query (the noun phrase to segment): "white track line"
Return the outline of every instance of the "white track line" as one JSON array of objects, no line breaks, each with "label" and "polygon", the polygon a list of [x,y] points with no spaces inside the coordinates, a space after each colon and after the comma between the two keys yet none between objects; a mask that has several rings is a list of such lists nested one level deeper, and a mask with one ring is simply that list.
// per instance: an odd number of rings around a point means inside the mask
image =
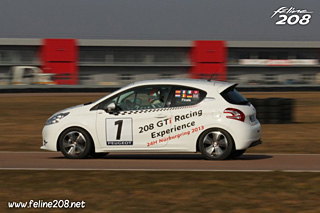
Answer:
[{"label": "white track line", "polygon": [[30,171],[150,171],[155,172],[159,171],[180,172],[289,172],[296,173],[305,172],[320,173],[320,170],[219,170],[199,169],[92,169],[86,168],[82,169],[74,168],[0,168],[0,170],[7,171],[25,170]]},{"label": "white track line", "polygon": [[[110,155],[117,154],[123,154],[121,155],[130,154],[141,154],[150,155],[157,154],[157,155],[161,154],[166,155],[166,154],[175,155],[195,154],[199,154],[200,155],[202,153],[189,153],[191,152],[182,153],[158,152],[136,152],[111,152]],[[287,156],[291,156],[298,155],[296,156],[313,155],[320,155],[320,154],[314,154],[292,153],[246,153],[243,155],[273,155],[278,156],[276,155]],[[61,153],[59,152],[41,151],[0,151],[0,155],[2,153],[10,153],[15,154],[13,153],[30,154],[43,154]]]},{"label": "white track line", "polygon": [[54,153],[55,152],[43,151],[0,151],[0,155],[2,153],[10,153],[14,154],[14,153],[29,154],[33,154],[31,153],[38,154],[50,153]]}]

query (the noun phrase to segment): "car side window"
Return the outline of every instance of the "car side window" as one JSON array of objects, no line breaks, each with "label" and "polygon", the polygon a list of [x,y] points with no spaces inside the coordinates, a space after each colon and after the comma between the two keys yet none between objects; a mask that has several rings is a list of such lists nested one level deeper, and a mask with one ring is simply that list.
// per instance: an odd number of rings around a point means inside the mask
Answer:
[{"label": "car side window", "polygon": [[117,96],[115,97],[114,97],[110,99],[108,99],[100,103],[98,109],[108,110],[107,109],[108,105],[112,103],[116,103],[117,101],[118,96]]},{"label": "car side window", "polygon": [[195,88],[181,86],[177,86],[173,88],[171,102],[171,107],[184,106],[188,106],[197,104],[201,102],[205,97],[207,93],[205,91]]},{"label": "car side window", "polygon": [[166,102],[171,88],[170,86],[150,85],[152,86],[145,86],[132,89],[121,94],[120,94],[117,104],[116,102],[117,108],[118,106],[120,110],[137,110],[148,109],[161,108],[165,107]]},{"label": "car side window", "polygon": [[136,94],[134,90],[129,90],[119,95],[119,99],[115,106],[119,107],[117,108],[122,111],[131,110],[134,108],[135,104],[135,98]]}]

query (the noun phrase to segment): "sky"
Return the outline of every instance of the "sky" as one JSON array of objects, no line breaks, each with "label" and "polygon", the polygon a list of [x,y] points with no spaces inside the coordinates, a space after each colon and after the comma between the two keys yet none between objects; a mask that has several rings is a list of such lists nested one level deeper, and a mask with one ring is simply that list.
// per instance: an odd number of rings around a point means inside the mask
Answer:
[{"label": "sky", "polygon": [[[65,38],[88,39],[117,39],[150,40],[219,40],[276,41],[320,41],[320,0],[288,0],[284,1],[276,0],[184,0],[49,0],[0,0],[0,38]],[[280,7],[290,7],[311,12],[311,17],[307,25],[294,24],[277,25],[275,24],[279,19],[279,14],[271,18],[272,14]]]}]

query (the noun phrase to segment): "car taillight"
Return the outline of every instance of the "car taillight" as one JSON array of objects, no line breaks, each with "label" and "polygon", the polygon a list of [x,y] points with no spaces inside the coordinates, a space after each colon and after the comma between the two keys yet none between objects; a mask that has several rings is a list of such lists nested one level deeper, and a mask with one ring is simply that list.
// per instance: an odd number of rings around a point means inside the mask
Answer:
[{"label": "car taillight", "polygon": [[224,113],[232,114],[227,116],[226,117],[226,118],[238,120],[244,122],[245,118],[245,116],[243,112],[237,109],[233,108],[228,108],[224,110]]}]

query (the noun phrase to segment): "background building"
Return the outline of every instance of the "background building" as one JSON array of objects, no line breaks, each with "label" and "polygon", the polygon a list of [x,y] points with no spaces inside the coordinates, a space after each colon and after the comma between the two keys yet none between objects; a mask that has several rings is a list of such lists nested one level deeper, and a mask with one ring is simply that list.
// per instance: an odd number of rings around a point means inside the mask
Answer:
[{"label": "background building", "polygon": [[15,66],[33,66],[40,67],[44,73],[54,73],[53,80],[59,84],[101,85],[115,87],[139,80],[163,78],[210,78],[238,82],[243,85],[250,84],[263,85],[268,84],[283,84],[287,85],[302,84],[319,84],[319,78],[320,68],[319,64],[320,42],[305,42],[253,41],[193,41],[149,40],[107,40],[85,39],[0,39],[0,71],[1,85],[10,84],[10,70]]},{"label": "background building", "polygon": [[[100,85],[115,87],[137,80],[159,78],[207,78],[211,76],[215,79],[233,81],[246,85],[250,84],[255,85],[312,85],[319,84],[319,78],[320,18],[320,2],[316,0],[296,1],[288,0],[280,1],[265,1],[245,0],[241,1],[193,0],[97,0],[89,1],[83,0],[55,1],[29,0],[0,1],[0,84],[8,84],[14,75],[10,70],[15,66],[39,66],[46,73],[53,73],[55,82],[61,84]],[[288,18],[280,25],[275,24],[281,21],[280,13]],[[23,75],[29,79],[33,72],[26,71]],[[287,9],[279,13],[280,8]],[[28,80],[23,83],[36,82]]]}]

